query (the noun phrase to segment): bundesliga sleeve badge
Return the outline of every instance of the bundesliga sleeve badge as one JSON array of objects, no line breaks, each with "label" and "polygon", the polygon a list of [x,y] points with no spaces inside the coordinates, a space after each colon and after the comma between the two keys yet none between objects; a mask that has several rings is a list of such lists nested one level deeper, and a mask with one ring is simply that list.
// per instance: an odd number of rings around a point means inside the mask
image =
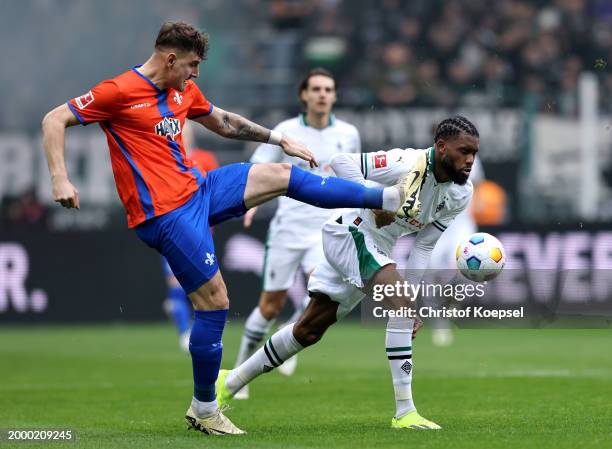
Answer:
[{"label": "bundesliga sleeve badge", "polygon": [[383,168],[387,166],[386,154],[381,154],[383,155],[375,155],[374,158],[374,168]]},{"label": "bundesliga sleeve badge", "polygon": [[91,90],[85,94],[75,98],[75,101],[80,110],[84,109],[95,100],[94,96]]}]

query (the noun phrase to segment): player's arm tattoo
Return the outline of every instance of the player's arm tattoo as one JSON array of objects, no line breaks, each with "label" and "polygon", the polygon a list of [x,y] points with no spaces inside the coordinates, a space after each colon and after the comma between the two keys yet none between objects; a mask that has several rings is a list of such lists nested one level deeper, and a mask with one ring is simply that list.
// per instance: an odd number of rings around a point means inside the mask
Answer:
[{"label": "player's arm tattoo", "polygon": [[225,137],[239,140],[243,140],[259,142],[267,142],[270,137],[270,130],[262,126],[248,120],[238,114],[227,112],[223,112],[222,117],[223,128],[222,133]]}]

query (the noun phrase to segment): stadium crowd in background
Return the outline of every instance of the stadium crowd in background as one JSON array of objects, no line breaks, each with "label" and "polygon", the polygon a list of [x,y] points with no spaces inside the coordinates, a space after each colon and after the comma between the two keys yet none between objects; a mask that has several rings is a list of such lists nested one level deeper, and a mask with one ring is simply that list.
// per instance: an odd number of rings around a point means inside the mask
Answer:
[{"label": "stadium crowd in background", "polygon": [[[302,59],[307,64],[326,64],[336,71],[345,94],[344,101],[357,105],[418,106],[514,105],[525,100],[520,91],[536,101],[539,110],[575,114],[577,110],[576,90],[579,73],[583,70],[599,70],[605,67],[612,47],[612,6],[609,2],[577,0],[537,1],[504,0],[499,2],[479,1],[416,1],[384,0],[379,2],[365,1],[312,1],[274,0],[270,9],[273,23],[279,28],[293,24],[303,37]],[[276,11],[297,3],[310,4],[309,8],[294,9],[302,14],[300,20],[286,18],[281,21]],[[606,89],[612,89],[612,75],[606,74]]]},{"label": "stadium crowd in background", "polygon": [[[142,62],[133,55],[146,55],[146,43],[134,37],[132,30],[146,31],[148,24],[179,17],[187,18],[215,36],[211,44],[211,63],[207,68],[207,90],[211,97],[231,106],[258,107],[260,98],[252,92],[263,93],[272,107],[293,107],[294,80],[310,67],[323,66],[337,75],[340,90],[339,105],[366,107],[397,106],[522,106],[528,98],[539,111],[575,114],[577,106],[576,93],[579,71],[590,70],[598,73],[602,82],[602,111],[612,111],[612,77],[608,65],[612,55],[612,4],[605,0],[502,0],[494,2],[483,0],[271,0],[183,1],[178,5],[160,0],[135,0],[110,8],[95,2],[79,2],[66,5],[57,0],[7,4],[5,18],[16,14],[24,20],[3,23],[4,31],[15,37],[7,55],[17,58],[27,47],[30,58],[22,64],[3,67],[0,81],[13,95],[0,105],[0,118],[5,126],[18,126],[45,113],[39,105],[52,103],[94,82]],[[63,22],[71,23],[71,35],[79,35],[78,40],[58,36],[54,39],[42,39]],[[124,48],[129,43],[130,52],[114,52],[102,60],[98,56],[110,48]],[[25,72],[32,89],[18,89]],[[45,60],[45,71],[37,70],[38,57]],[[44,58],[53,51],[54,59]]]}]

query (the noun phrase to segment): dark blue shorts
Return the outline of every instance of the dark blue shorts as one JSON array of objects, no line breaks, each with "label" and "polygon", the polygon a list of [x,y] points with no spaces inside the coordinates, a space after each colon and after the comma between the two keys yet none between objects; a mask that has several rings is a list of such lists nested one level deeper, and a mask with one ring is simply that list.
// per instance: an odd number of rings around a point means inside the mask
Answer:
[{"label": "dark blue shorts", "polygon": [[185,204],[170,212],[146,221],[135,228],[138,237],[149,246],[156,249],[164,256],[177,279],[186,293],[191,293],[210,280],[218,270],[218,263],[214,248],[210,227],[234,217],[242,216],[246,211],[243,199],[251,163],[240,163],[226,166],[209,172],[202,185]]}]

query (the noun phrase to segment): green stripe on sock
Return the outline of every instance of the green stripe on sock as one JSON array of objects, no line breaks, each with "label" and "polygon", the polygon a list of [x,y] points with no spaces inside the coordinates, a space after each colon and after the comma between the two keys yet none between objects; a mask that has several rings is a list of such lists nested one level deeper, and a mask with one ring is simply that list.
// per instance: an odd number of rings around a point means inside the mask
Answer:
[{"label": "green stripe on sock", "polygon": [[362,279],[367,280],[371,279],[374,275],[381,267],[373,256],[368,250],[365,243],[365,236],[355,227],[349,225],[349,230],[355,242],[358,254],[359,268]]},{"label": "green stripe on sock", "polygon": [[389,352],[396,352],[405,351],[409,351],[412,349],[411,346],[406,346],[408,347],[396,347],[386,348],[386,351]]},{"label": "green stripe on sock", "polygon": [[285,362],[281,359],[275,349],[272,343],[272,339],[271,337],[268,341],[269,348],[270,348],[275,357],[276,357],[279,364],[279,365]]}]

